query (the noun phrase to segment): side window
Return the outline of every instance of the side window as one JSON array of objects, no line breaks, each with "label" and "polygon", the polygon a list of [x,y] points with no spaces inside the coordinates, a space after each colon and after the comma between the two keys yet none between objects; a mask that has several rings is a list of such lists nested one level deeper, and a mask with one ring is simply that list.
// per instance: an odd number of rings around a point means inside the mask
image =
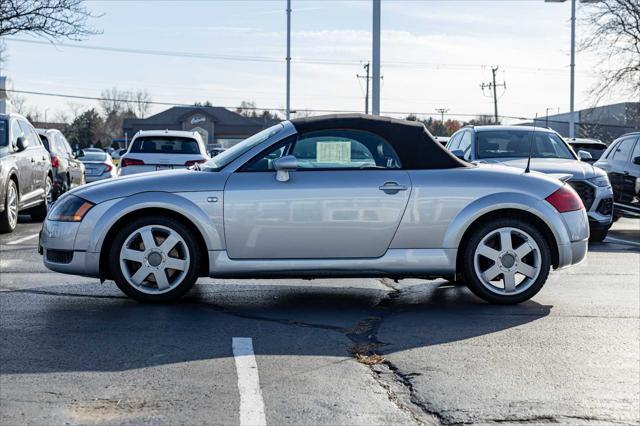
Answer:
[{"label": "side window", "polygon": [[631,151],[633,148],[635,140],[635,137],[629,138],[623,140],[619,142],[616,148],[614,148],[612,158],[614,160],[622,161],[626,161],[630,156]]},{"label": "side window", "polygon": [[11,145],[16,148],[18,138],[21,137],[25,137],[25,133],[22,128],[19,124],[17,119],[12,119],[11,122]]},{"label": "side window", "polygon": [[463,134],[459,147],[456,149],[463,151],[465,160],[469,160],[471,155],[471,147],[472,137],[471,132],[467,131],[466,130]]},{"label": "side window", "polygon": [[61,134],[57,133],[56,133],[55,137],[56,143],[56,151],[61,154],[66,154],[67,152],[64,139]]},{"label": "side window", "polygon": [[18,121],[21,128],[25,137],[29,140],[31,148],[32,147],[43,146],[39,137],[33,129],[26,121],[19,119]]},{"label": "side window", "polygon": [[635,159],[636,157],[640,157],[640,138],[636,143],[633,151],[631,156],[631,160]]},{"label": "side window", "polygon": [[355,130],[337,129],[313,132],[301,135],[295,144],[291,153],[298,159],[298,166],[300,170],[311,169],[368,169],[372,168],[387,169],[396,169],[401,168],[400,161],[394,149],[387,141],[376,135],[365,131]]},{"label": "side window", "polygon": [[461,132],[459,133],[458,133],[453,136],[448,148],[451,151],[458,149],[459,143],[462,137],[462,134],[466,132]]},{"label": "side window", "polygon": [[273,161],[286,155],[297,138],[295,136],[291,136],[280,142],[272,146],[255,157],[243,166],[240,171],[256,172],[259,171],[274,171]]}]

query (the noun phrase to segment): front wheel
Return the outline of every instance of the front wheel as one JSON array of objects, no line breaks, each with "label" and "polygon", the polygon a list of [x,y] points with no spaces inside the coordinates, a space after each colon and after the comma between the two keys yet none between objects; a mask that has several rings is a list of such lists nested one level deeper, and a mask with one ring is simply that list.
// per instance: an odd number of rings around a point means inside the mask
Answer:
[{"label": "front wheel", "polygon": [[479,297],[491,303],[502,304],[515,304],[528,300],[541,290],[548,276],[551,262],[551,251],[545,238],[537,229],[521,219],[514,218],[493,220],[480,226],[473,232],[465,249],[463,265],[463,275],[470,290]]},{"label": "front wheel", "polygon": [[202,257],[201,250],[193,233],[179,221],[167,217],[157,216],[138,219],[127,225],[117,233],[110,251],[109,260],[115,282],[124,293],[141,302],[159,303],[177,300],[189,291],[197,279]]},{"label": "front wheel", "polygon": [[590,230],[589,242],[603,242],[606,237],[608,233],[609,227],[592,227]]},{"label": "front wheel", "polygon": [[10,233],[16,228],[18,219],[18,192],[17,187],[13,179],[10,179],[7,186],[4,203],[5,210],[0,215],[0,233]]}]

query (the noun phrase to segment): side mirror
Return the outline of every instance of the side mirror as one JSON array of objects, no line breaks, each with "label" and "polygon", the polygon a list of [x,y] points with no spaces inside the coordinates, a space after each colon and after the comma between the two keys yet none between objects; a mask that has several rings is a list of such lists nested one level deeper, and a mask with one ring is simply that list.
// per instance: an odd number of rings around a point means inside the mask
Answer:
[{"label": "side mirror", "polygon": [[298,169],[298,162],[295,156],[292,155],[288,155],[283,157],[273,160],[273,165],[276,172],[276,180],[280,182],[285,182],[289,180],[289,172]]},{"label": "side mirror", "polygon": [[24,151],[29,145],[29,141],[23,137],[18,137],[16,142],[16,146],[19,152],[22,151]]},{"label": "side mirror", "polygon": [[592,161],[593,159],[592,155],[588,152],[583,150],[579,150],[578,152],[578,156],[581,161]]},{"label": "side mirror", "polygon": [[464,152],[461,150],[454,150],[453,149],[452,154],[459,159],[466,161],[464,157]]},{"label": "side mirror", "polygon": [[640,156],[637,156],[633,158],[632,162],[637,165],[640,165]]}]

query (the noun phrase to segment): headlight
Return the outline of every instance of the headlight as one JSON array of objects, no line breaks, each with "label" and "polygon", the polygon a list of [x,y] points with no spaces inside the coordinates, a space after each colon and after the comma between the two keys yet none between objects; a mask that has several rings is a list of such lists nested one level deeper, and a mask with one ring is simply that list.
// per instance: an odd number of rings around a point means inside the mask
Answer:
[{"label": "headlight", "polygon": [[53,221],[74,222],[80,222],[86,214],[95,204],[74,195],[68,195],[59,200],[54,205],[52,210],[49,214],[48,219]]},{"label": "headlight", "polygon": [[601,176],[596,177],[589,179],[587,180],[598,187],[603,187],[610,186],[610,183],[607,175],[603,175]]}]

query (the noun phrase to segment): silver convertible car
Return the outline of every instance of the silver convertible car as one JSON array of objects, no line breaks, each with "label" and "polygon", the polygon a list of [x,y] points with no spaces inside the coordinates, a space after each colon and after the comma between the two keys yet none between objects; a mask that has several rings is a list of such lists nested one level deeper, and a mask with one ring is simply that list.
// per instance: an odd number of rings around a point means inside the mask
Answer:
[{"label": "silver convertible car", "polygon": [[87,185],[67,193],[56,202],[42,228],[40,244],[46,267],[55,271],[113,280],[124,293],[143,302],[173,301],[186,293],[200,276],[227,278],[330,277],[459,278],[478,296],[492,303],[515,304],[533,297],[543,287],[551,268],[562,268],[582,261],[587,251],[589,231],[585,209],[574,189],[549,176],[498,165],[473,165],[458,159],[437,143],[421,123],[360,115],[336,115],[285,121],[254,135],[203,164],[188,170],[147,173]]}]

